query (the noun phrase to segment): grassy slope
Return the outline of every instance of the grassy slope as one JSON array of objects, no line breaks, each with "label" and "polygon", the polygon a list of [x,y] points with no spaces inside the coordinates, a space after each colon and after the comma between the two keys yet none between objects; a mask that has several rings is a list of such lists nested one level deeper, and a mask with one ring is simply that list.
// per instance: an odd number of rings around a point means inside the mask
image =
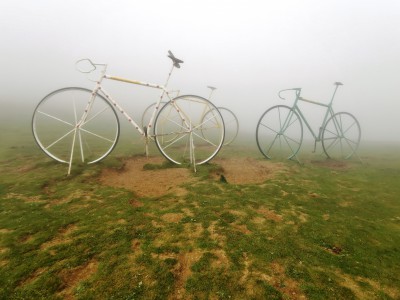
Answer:
[{"label": "grassy slope", "polygon": [[[289,170],[260,185],[235,185],[218,182],[207,175],[219,166],[211,165],[200,168],[197,183],[189,187],[186,195],[167,194],[159,198],[140,198],[130,191],[100,185],[97,180],[100,170],[107,166],[118,166],[118,160],[110,157],[103,163],[87,168],[74,168],[72,176],[65,177],[66,167],[52,162],[37,150],[29,134],[22,131],[15,138],[4,134],[0,156],[0,299],[100,299],[175,299],[297,299],[303,296],[309,299],[394,299],[400,297],[400,252],[399,157],[363,154],[364,164],[352,163],[349,168],[334,168],[311,162],[306,158],[303,167],[291,162],[285,162]],[[233,146],[219,154],[223,156],[247,155],[241,146]],[[129,148],[121,147],[112,155],[126,155]],[[262,158],[258,153],[249,148],[250,155]]]}]

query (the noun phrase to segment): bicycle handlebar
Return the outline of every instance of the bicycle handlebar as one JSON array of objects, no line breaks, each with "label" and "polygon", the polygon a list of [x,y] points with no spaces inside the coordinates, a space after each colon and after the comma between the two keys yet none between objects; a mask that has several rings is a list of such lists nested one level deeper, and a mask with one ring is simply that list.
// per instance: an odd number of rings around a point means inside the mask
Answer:
[{"label": "bicycle handlebar", "polygon": [[285,91],[288,91],[293,90],[297,92],[301,91],[301,88],[290,88],[292,89],[288,89],[280,90],[278,93],[279,98],[284,99],[282,100],[286,100],[285,98],[281,96],[281,93]]},{"label": "bicycle handlebar", "polygon": [[95,66],[101,66],[105,67],[108,65],[100,63],[96,63],[92,62],[89,58],[79,59],[75,64],[75,66],[78,71],[82,73],[90,73],[96,70],[98,68]]}]

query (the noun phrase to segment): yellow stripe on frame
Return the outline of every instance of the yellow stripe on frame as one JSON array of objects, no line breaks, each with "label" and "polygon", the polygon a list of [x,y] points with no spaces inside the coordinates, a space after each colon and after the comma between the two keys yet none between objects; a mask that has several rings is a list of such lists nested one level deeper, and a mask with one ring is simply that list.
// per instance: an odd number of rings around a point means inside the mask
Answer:
[{"label": "yellow stripe on frame", "polygon": [[129,83],[142,85],[144,83],[142,83],[138,81],[131,80],[119,77],[113,76],[107,76],[108,80],[109,79],[125,82]]}]

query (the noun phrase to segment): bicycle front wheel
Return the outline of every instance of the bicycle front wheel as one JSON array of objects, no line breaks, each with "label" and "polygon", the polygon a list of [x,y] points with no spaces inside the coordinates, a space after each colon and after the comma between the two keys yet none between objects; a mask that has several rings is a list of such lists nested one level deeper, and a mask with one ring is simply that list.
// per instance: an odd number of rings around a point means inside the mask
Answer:
[{"label": "bicycle front wheel", "polygon": [[89,164],[97,162],[106,157],[114,148],[118,140],[120,131],[119,121],[114,109],[104,97],[98,94],[93,94],[92,91],[84,88],[72,87],[57,90],[51,93],[39,102],[34,112],[32,120],[32,129],[34,138],[39,147],[49,156],[59,162],[64,163],[72,163],[75,159]]},{"label": "bicycle front wheel", "polygon": [[[176,164],[180,164],[189,163],[197,165],[204,164],[213,158],[219,151],[223,144],[224,140],[225,131],[223,118],[217,108],[208,100],[198,96],[190,95],[183,95],[175,98],[162,107],[155,120],[154,131],[156,144],[161,153],[170,161]],[[208,117],[203,117],[208,114]]]},{"label": "bicycle front wheel", "polygon": [[259,150],[267,159],[280,158],[284,158],[291,159],[297,154],[301,146],[303,138],[303,126],[299,115],[290,107],[282,105],[277,105],[267,110],[261,117],[257,124],[256,135],[256,139]]},{"label": "bicycle front wheel", "polygon": [[322,143],[323,149],[328,158],[337,159],[349,159],[356,151],[358,149],[361,137],[361,129],[358,121],[352,114],[345,112],[341,112],[333,115],[326,123],[323,129],[322,136]]}]

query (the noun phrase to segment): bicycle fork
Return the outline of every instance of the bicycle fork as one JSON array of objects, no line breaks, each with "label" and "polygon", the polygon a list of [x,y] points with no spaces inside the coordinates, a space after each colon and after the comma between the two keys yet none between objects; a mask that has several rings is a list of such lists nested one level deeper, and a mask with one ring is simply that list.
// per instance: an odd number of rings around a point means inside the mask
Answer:
[{"label": "bicycle fork", "polygon": [[197,170],[196,167],[195,152],[195,148],[193,136],[192,124],[193,123],[189,122],[189,149],[190,159],[190,163],[193,164],[194,171],[196,174]]},{"label": "bicycle fork", "polygon": [[96,88],[91,97],[88,103],[82,116],[81,116],[79,120],[78,119],[76,105],[75,107],[75,102],[73,102],[73,106],[75,121],[75,125],[71,150],[70,158],[68,164],[68,171],[67,175],[70,175],[72,167],[72,163],[74,154],[75,144],[77,136],[78,135],[79,140],[79,144],[81,155],[82,162],[84,162],[84,155],[82,139],[81,132],[81,126],[85,124],[88,114],[92,107],[94,102],[94,98],[95,98],[99,88]]},{"label": "bicycle fork", "polygon": [[[282,142],[282,138],[283,138],[283,142],[287,144],[292,152],[292,154],[289,158],[291,161],[294,157],[296,161],[297,160],[298,163],[300,163],[300,161],[297,156],[297,151],[294,151],[290,144],[289,143],[286,136],[285,135],[286,130],[293,124],[292,118],[295,114],[294,110],[290,110],[290,111],[279,131],[275,137],[275,141],[278,138],[280,144]],[[272,145],[272,143],[270,147],[271,149]],[[268,152],[270,150],[269,148]]]}]

